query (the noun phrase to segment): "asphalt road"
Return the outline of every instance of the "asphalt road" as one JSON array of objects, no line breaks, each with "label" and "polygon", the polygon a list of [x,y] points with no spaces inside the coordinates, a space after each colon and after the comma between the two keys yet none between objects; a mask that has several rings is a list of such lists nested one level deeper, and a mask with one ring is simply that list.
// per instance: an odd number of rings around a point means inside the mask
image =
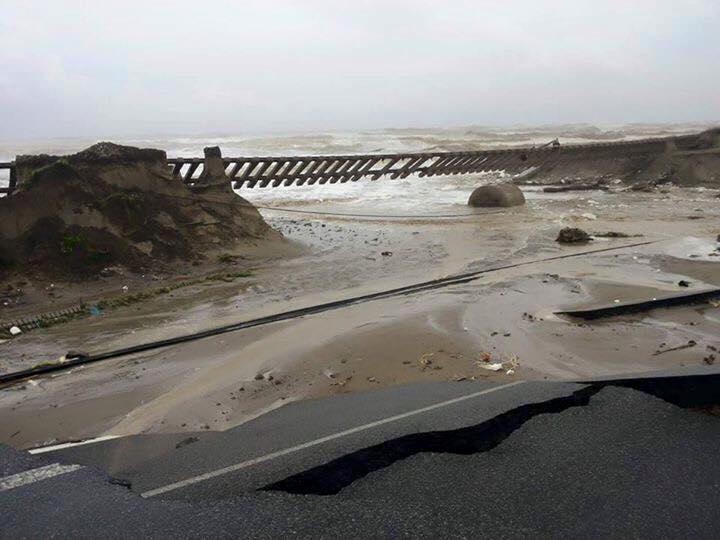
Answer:
[{"label": "asphalt road", "polygon": [[[683,408],[643,391],[616,386],[530,382],[507,385],[472,382],[413,385],[290,404],[237,428],[221,433],[128,437],[33,455],[5,447],[0,450],[0,533],[4,539],[45,536],[176,537],[223,536],[262,538],[292,535],[303,537],[460,537],[615,536],[716,537],[720,526],[720,461],[716,457],[720,434],[720,418],[694,407]],[[707,404],[720,395],[716,374],[706,374],[693,385],[695,398]],[[666,381],[668,388],[683,387],[681,376]]]}]

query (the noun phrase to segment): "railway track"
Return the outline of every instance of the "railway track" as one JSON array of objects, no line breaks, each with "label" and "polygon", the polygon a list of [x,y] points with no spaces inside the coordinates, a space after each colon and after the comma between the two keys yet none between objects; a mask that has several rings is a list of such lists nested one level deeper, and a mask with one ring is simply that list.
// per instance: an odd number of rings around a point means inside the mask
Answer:
[{"label": "railway track", "polygon": [[[668,150],[689,152],[697,150],[698,134],[672,137],[571,145],[552,144],[539,147],[527,147],[478,151],[340,155],[240,157],[223,157],[226,173],[234,188],[244,189],[354,182],[363,179],[377,180],[381,178],[402,179],[412,176],[427,177],[502,171],[512,174],[546,164],[620,157],[627,158],[658,155]],[[204,165],[204,157],[174,157],[167,160],[172,175],[191,185],[201,176]],[[11,194],[17,187],[17,170],[14,162],[0,162],[0,170],[9,170],[7,187],[0,187],[0,193]]]}]

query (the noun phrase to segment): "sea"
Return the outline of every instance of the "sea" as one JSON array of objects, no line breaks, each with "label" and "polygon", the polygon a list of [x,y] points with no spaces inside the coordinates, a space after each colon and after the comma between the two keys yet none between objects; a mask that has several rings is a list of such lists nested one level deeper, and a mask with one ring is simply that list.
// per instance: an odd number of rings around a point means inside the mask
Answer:
[{"label": "sea", "polygon": [[[429,151],[455,151],[493,149],[539,145],[557,139],[563,144],[618,141],[677,135],[698,132],[713,126],[701,123],[679,124],[625,124],[603,125],[578,124],[504,127],[472,126],[445,128],[391,128],[361,131],[241,135],[227,134],[78,138],[0,140],[0,162],[14,160],[16,155],[41,153],[59,155],[74,153],[102,140],[139,147],[164,149],[169,157],[201,157],[205,146],[219,146],[226,157],[402,153]],[[491,173],[423,178],[363,180],[341,184],[309,185],[272,188],[240,188],[238,193],[255,204],[272,207],[324,209],[331,208],[335,211],[384,213],[390,215],[427,215],[461,211],[473,187],[503,179],[504,172]],[[8,172],[0,169],[0,186],[8,184]]]}]

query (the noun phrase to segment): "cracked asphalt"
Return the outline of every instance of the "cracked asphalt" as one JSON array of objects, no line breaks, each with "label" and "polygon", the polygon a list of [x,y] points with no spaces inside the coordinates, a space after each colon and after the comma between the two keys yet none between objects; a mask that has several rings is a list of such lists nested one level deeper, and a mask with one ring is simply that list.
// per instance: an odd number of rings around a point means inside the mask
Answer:
[{"label": "cracked asphalt", "polygon": [[[658,537],[717,537],[720,523],[716,510],[720,501],[720,463],[716,456],[720,434],[720,418],[697,407],[682,408],[647,392],[616,386],[596,387],[585,406],[568,400],[563,409],[548,413],[542,404],[571,396],[589,387],[582,384],[530,382],[498,386],[487,383],[436,383],[399,387],[291,404],[228,432],[197,434],[197,440],[178,445],[189,434],[131,437],[33,455],[6,447],[0,447],[0,534],[3,538],[72,537],[231,537],[271,538],[288,535],[317,538],[353,537]],[[437,452],[418,451],[361,475],[349,463],[369,447],[416,434],[432,434]],[[351,475],[336,495],[293,494],[259,489],[270,483],[336,463],[346,468],[334,473]],[[458,432],[476,425],[488,426],[487,436],[505,430],[504,437],[493,447],[464,455],[456,453]],[[497,419],[524,406],[532,406],[534,414],[511,427]],[[716,375],[707,374],[701,393],[706,401],[718,398]],[[202,479],[147,498],[140,494],[190,478]],[[204,479],[208,474],[239,463],[251,465]],[[67,464],[83,464],[81,469],[58,473]],[[57,475],[34,481],[38,474],[49,470]],[[30,483],[7,489],[8,479]],[[672,379],[670,388],[684,387]],[[280,450],[297,449],[274,457]]]}]

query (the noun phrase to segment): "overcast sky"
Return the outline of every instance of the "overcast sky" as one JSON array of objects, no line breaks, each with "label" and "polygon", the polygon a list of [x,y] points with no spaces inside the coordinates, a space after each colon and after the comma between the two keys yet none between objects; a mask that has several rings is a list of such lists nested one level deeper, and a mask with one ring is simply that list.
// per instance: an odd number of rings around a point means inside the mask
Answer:
[{"label": "overcast sky", "polygon": [[453,0],[335,0],[137,1],[3,0],[0,4],[0,138],[31,137],[223,133],[365,129],[369,128],[593,122],[666,122],[719,120],[720,114],[720,0],[649,1],[641,0],[477,1]]}]

